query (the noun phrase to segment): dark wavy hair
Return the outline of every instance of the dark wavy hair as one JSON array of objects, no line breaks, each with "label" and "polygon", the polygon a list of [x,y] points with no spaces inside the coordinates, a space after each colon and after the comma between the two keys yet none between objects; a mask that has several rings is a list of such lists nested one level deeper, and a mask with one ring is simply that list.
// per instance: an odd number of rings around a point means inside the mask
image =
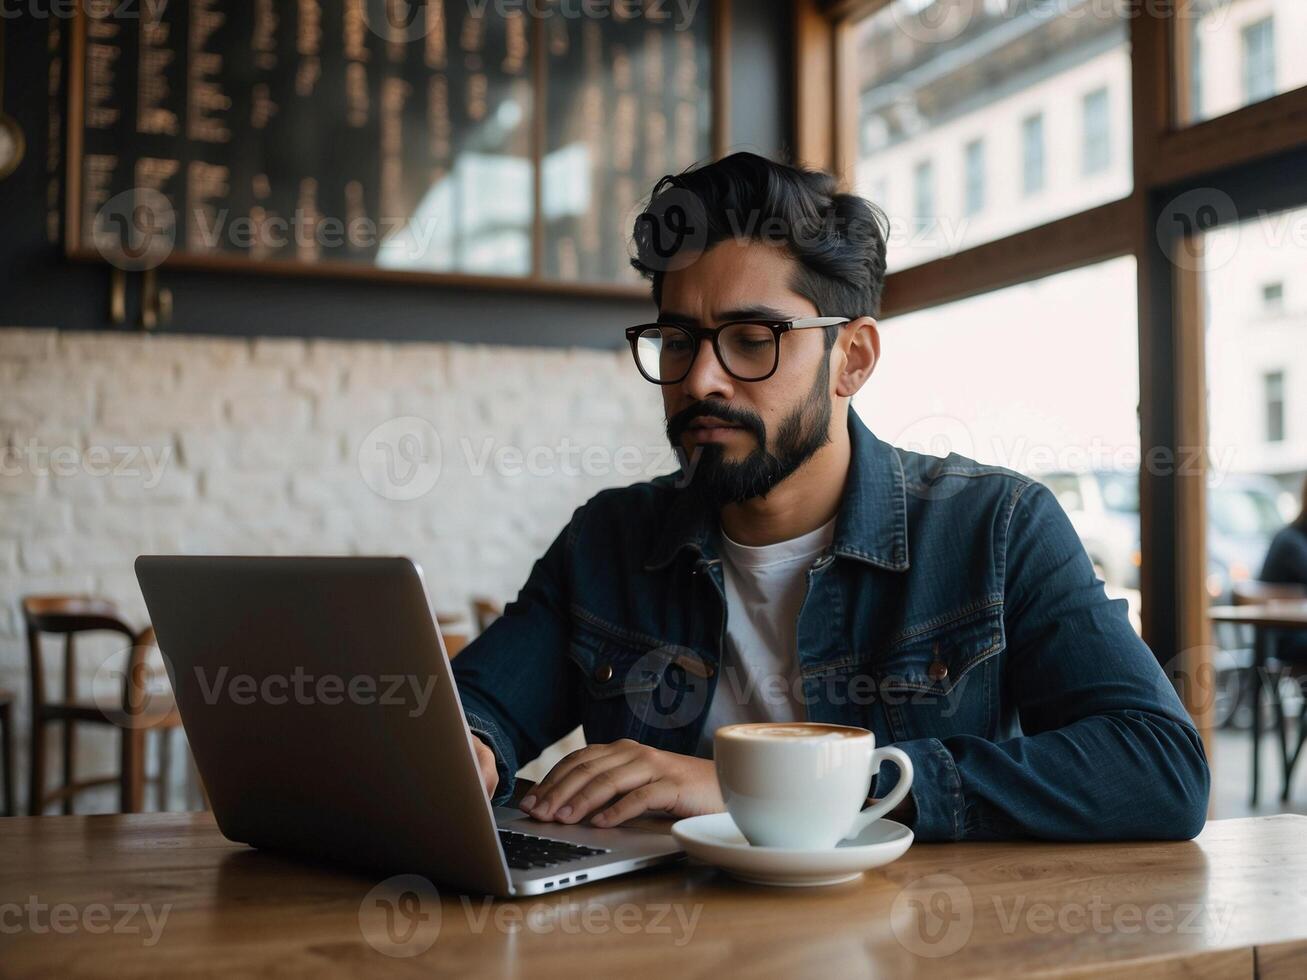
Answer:
[{"label": "dark wavy hair", "polygon": [[[801,169],[748,152],[738,152],[713,162],[659,179],[633,229],[631,265],[651,282],[654,303],[660,305],[665,272],[692,264],[699,256],[727,238],[741,238],[782,245],[797,262],[789,287],[812,302],[821,316],[878,316],[885,281],[888,220],[882,210],[860,196],[840,192],[835,177],[823,171]],[[838,328],[825,330],[828,348],[834,341]]]}]

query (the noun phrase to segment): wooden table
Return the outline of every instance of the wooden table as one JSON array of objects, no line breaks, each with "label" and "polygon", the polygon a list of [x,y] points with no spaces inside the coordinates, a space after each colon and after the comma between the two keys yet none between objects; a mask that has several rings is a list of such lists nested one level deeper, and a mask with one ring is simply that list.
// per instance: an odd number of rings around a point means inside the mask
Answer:
[{"label": "wooden table", "polygon": [[597,977],[981,976],[1131,974],[1132,980],[1172,976],[1274,978],[1307,976],[1307,817],[1292,815],[1215,821],[1193,842],[916,844],[896,862],[845,885],[812,889],[765,888],[741,883],[694,863],[655,869],[539,898],[501,901],[458,895],[378,890],[379,880],[303,864],[224,841],[208,813],[0,818],[0,974],[7,977],[325,975]]},{"label": "wooden table", "polygon": [[[1253,662],[1250,668],[1252,711],[1251,805],[1257,806],[1259,793],[1260,755],[1259,751],[1262,722],[1261,685],[1264,679],[1274,630],[1307,630],[1307,600],[1285,600],[1281,599],[1259,604],[1219,606],[1209,608],[1208,615],[1212,622],[1254,626]],[[1302,740],[1292,752],[1288,748],[1283,729],[1285,719],[1277,716],[1283,775],[1282,800],[1288,800],[1292,781],[1292,774],[1302,747]],[[1274,703],[1279,704],[1278,695]]]}]

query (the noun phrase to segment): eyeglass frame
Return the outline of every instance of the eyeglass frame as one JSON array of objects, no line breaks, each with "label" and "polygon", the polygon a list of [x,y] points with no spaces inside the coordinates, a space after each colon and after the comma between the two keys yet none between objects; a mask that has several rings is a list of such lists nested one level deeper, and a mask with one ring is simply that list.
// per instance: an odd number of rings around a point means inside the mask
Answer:
[{"label": "eyeglass frame", "polygon": [[[679,384],[688,376],[705,339],[709,340],[718,362],[726,373],[736,380],[745,383],[752,383],[766,380],[775,374],[779,367],[781,335],[793,330],[839,326],[852,322],[851,318],[834,316],[818,316],[779,320],[753,318],[727,321],[714,328],[690,326],[676,323],[655,322],[635,325],[626,329],[625,334],[640,374],[649,382],[660,385]],[[768,373],[756,378],[742,378],[727,366],[719,345],[718,336],[725,328],[741,324],[766,327],[773,332],[774,363]],[[650,377],[643,366],[636,346],[642,333],[652,328],[676,329],[688,334],[694,342],[694,349],[683,375],[673,380],[660,380]]]}]

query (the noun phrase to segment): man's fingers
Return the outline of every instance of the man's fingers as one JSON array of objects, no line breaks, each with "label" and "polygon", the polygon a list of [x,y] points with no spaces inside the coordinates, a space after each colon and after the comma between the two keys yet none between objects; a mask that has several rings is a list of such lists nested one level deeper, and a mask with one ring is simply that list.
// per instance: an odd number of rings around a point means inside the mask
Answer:
[{"label": "man's fingers", "polygon": [[599,774],[582,786],[568,799],[561,803],[555,813],[555,818],[564,823],[576,823],[616,797],[646,784],[659,777],[658,771],[646,761],[635,758]]},{"label": "man's fingers", "polygon": [[592,823],[598,826],[608,827],[617,825],[651,810],[671,810],[675,805],[679,792],[672,780],[662,779],[644,785],[622,797],[592,818]]},{"label": "man's fingers", "polygon": [[488,798],[493,798],[498,782],[498,773],[494,753],[478,736],[472,735],[473,747],[481,778]]},{"label": "man's fingers", "polygon": [[[609,770],[621,765],[633,758],[635,754],[634,743],[629,747],[620,743],[591,747],[596,750],[573,760],[565,768],[563,759],[534,790],[535,804],[528,804],[529,797],[522,799],[523,807],[538,819],[548,820],[554,818],[560,808],[567,805],[571,798],[578,790]],[[563,819],[569,814],[562,814]]]}]

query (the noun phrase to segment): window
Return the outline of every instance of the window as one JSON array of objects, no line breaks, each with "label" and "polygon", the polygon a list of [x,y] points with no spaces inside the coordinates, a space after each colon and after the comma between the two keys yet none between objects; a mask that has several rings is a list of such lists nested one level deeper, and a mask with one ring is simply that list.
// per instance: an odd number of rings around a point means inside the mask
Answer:
[{"label": "window", "polygon": [[965,158],[966,182],[965,187],[965,214],[974,216],[985,208],[985,165],[984,144],[982,140],[977,139],[966,144]]},{"label": "window", "polygon": [[[886,318],[881,324],[882,362],[853,400],[855,410],[879,437],[901,447],[940,456],[951,452],[1032,475],[1054,490],[1113,595],[1125,597],[1138,610],[1139,511],[1137,486],[1140,452],[1136,407],[1138,402],[1138,340],[1134,258],[1123,257],[906,315]],[[1050,365],[1064,365],[1070,349],[1076,350],[1074,370],[1052,370]]]},{"label": "window", "polygon": [[1080,476],[1076,474],[1046,474],[1041,481],[1053,492],[1062,508],[1070,515],[1074,515],[1084,510],[1084,504],[1080,486]]},{"label": "window", "polygon": [[[887,204],[890,230],[887,264],[891,273],[1130,196],[1133,180],[1128,154],[1118,151],[1091,183],[1074,179],[1080,168],[1079,100],[1084,92],[1104,87],[1117,99],[1127,99],[1131,87],[1128,5],[1110,2],[1011,2],[925,3],[921,0],[895,0],[848,25],[851,104],[857,106],[850,137],[855,158],[855,192],[874,199],[874,182],[885,177],[904,193]],[[1113,148],[1130,146],[1131,113],[1117,110],[1106,119]],[[932,220],[932,234],[919,234],[923,213]],[[930,193],[919,165],[930,159]],[[981,148],[968,147],[982,133]],[[928,194],[932,207],[920,207]]]},{"label": "window", "polygon": [[918,162],[914,171],[914,226],[920,232],[928,231],[933,226],[935,215],[933,175],[933,165],[929,160]]},{"label": "window", "polygon": [[1265,442],[1283,442],[1285,437],[1284,372],[1276,371],[1265,374],[1263,379],[1265,410]]},{"label": "window", "polygon": [[1188,107],[1182,122],[1191,123],[1219,116],[1264,99],[1307,85],[1307,59],[1289,56],[1287,41],[1307,36],[1307,4],[1301,0],[1189,0],[1185,14],[1177,23],[1177,40],[1187,41],[1187,54],[1180,63],[1188,69],[1174,80],[1178,90],[1188,94]]},{"label": "window", "polygon": [[1267,98],[1276,93],[1273,19],[1269,17],[1243,28],[1241,33],[1242,43],[1242,65],[1243,99],[1246,104]]},{"label": "window", "polygon": [[1022,146],[1023,164],[1022,190],[1027,197],[1044,189],[1045,181],[1044,117],[1041,113],[1025,118],[1022,123]]},{"label": "window", "polygon": [[1111,137],[1109,129],[1109,106],[1107,89],[1100,88],[1086,94],[1082,101],[1082,173],[1087,176],[1105,172],[1110,165],[1111,147]]},{"label": "window", "polygon": [[1263,309],[1268,313],[1279,313],[1284,311],[1283,283],[1278,281],[1263,284],[1261,292]]}]

